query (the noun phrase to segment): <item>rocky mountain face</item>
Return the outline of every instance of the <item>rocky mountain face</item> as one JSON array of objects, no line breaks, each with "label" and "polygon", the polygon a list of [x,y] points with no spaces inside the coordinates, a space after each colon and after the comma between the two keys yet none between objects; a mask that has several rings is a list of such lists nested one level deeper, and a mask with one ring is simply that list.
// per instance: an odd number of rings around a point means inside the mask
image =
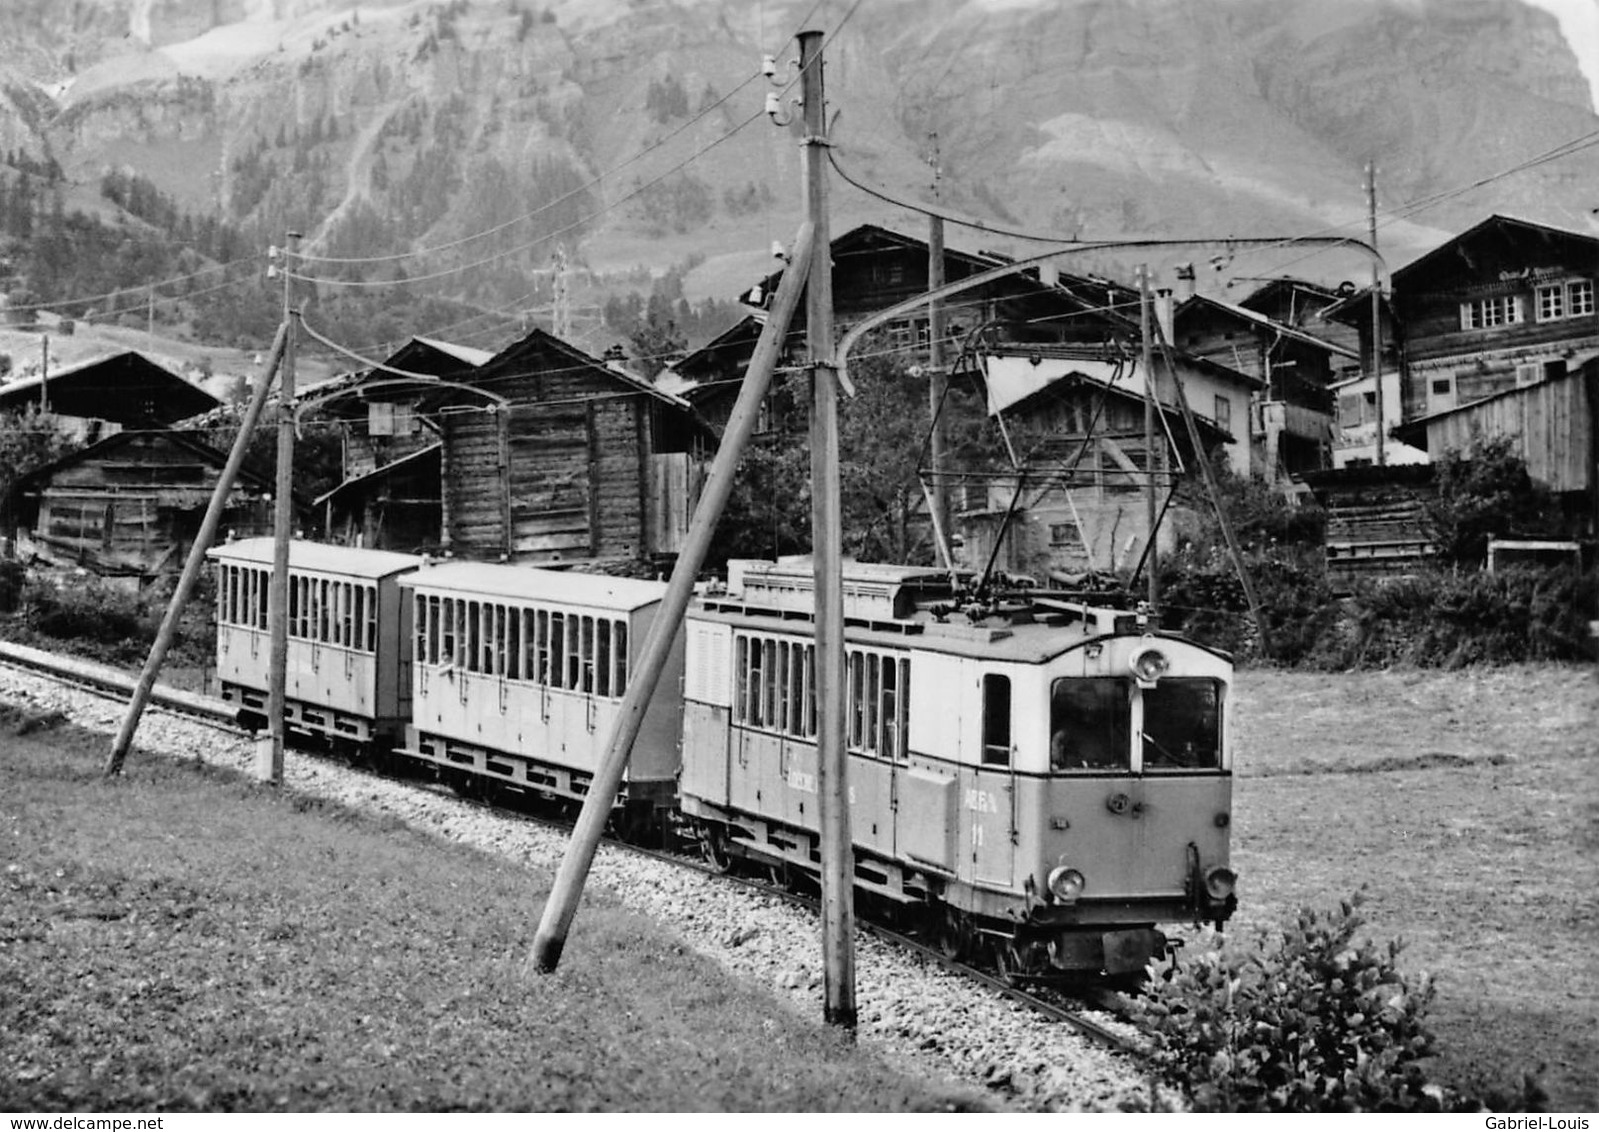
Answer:
[{"label": "rocky mountain face", "polygon": [[[399,272],[477,301],[512,303],[561,246],[571,260],[609,273],[691,265],[691,290],[726,297],[765,271],[770,241],[790,237],[801,215],[797,137],[761,114],[768,83],[756,73],[763,51],[786,63],[809,2],[774,0],[6,0],[0,8],[0,157],[56,165],[74,190],[69,204],[115,214],[98,189],[108,169],[136,172],[192,213],[211,213],[265,239],[296,226],[312,253],[361,258],[466,240],[430,257],[323,269],[358,282]],[[1520,0],[866,0],[817,6],[814,27],[843,27],[827,44],[827,83],[837,160],[854,177],[900,199],[933,200],[953,209],[1002,226],[1082,238],[1364,234],[1363,164],[1375,160],[1382,209],[1465,186],[1598,128],[1590,89],[1553,16]],[[1494,211],[1581,229],[1598,201],[1599,148],[1590,148],[1384,223],[1382,242],[1396,264]],[[915,215],[835,181],[834,231],[866,219],[921,232]],[[1359,262],[1297,261],[1298,250],[1271,261],[1226,260],[1211,286],[1257,269],[1347,278]],[[952,246],[1020,250],[1017,242],[952,229]],[[1207,258],[1217,249],[1202,245],[1167,260]]]}]

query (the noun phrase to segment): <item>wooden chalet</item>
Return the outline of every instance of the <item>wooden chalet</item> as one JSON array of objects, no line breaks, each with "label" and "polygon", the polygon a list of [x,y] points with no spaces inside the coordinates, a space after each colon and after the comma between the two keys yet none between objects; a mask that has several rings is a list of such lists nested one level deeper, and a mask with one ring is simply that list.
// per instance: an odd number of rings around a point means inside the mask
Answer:
[{"label": "wooden chalet", "polygon": [[439,549],[442,544],[441,440],[437,422],[420,408],[425,398],[436,396],[440,382],[467,383],[476,368],[494,357],[491,352],[416,336],[384,360],[381,367],[341,377],[304,391],[322,419],[333,418],[343,425],[342,483],[316,501],[326,539],[344,544],[408,552]]},{"label": "wooden chalet", "polygon": [[[1152,475],[1161,497],[1181,471],[1168,455],[1167,434],[1175,440],[1182,468],[1192,469],[1195,458],[1170,374],[1157,365],[1156,396],[1160,429],[1153,457],[1145,436],[1146,382],[1133,352],[1124,346],[1120,353],[1038,345],[1023,353],[994,354],[985,359],[989,413],[1002,419],[1021,472],[989,477],[979,499],[968,495],[957,519],[968,564],[985,563],[993,556],[996,540],[1003,539],[996,563],[1008,571],[1068,584],[1087,573],[1134,566],[1149,537],[1147,495]],[[1233,450],[1239,443],[1232,429],[1247,421],[1247,406],[1260,381],[1222,366],[1177,354],[1179,374],[1205,450]],[[1161,525],[1161,545],[1174,544],[1185,517],[1178,508]]]},{"label": "wooden chalet", "polygon": [[[80,566],[103,576],[132,578],[142,582],[182,568],[228,456],[200,440],[200,434],[162,429],[122,431],[19,477],[5,503],[6,531],[19,557],[61,566]],[[246,469],[242,470],[226,502],[221,528],[242,536],[271,533],[273,478]]]},{"label": "wooden chalet", "polygon": [[1599,272],[1599,238],[1499,215],[1494,215],[1393,273],[1394,305],[1403,341],[1403,414],[1398,424],[1431,417],[1511,391],[1562,378],[1599,354],[1599,307],[1596,303],[1595,279]]},{"label": "wooden chalet", "polygon": [[471,372],[469,381],[431,391],[417,408],[436,420],[441,442],[441,548],[457,557],[542,563],[638,560],[677,552],[694,499],[669,499],[673,489],[692,494],[706,431],[687,402],[618,367],[611,366],[537,328]]},{"label": "wooden chalet", "polygon": [[61,368],[0,385],[0,411],[19,411],[29,407],[53,414],[65,431],[87,442],[123,428],[144,429],[171,425],[217,408],[221,403],[211,394],[137,352],[130,351]]},{"label": "wooden chalet", "polygon": [[1177,304],[1173,318],[1175,344],[1185,352],[1258,379],[1263,387],[1251,409],[1249,473],[1257,472],[1271,483],[1330,466],[1334,429],[1332,386],[1345,364],[1359,364],[1355,351],[1271,318],[1255,309],[1197,294]]},{"label": "wooden chalet", "polygon": [[[983,326],[988,345],[1070,344],[1100,346],[1136,335],[1137,293],[1104,280],[1041,270],[1035,267],[1001,278],[945,302],[945,365],[958,365],[964,339],[973,328]],[[831,244],[835,330],[840,335],[869,315],[926,292],[930,282],[928,241],[868,223],[836,237]],[[777,270],[740,296],[753,312],[712,341],[670,367],[660,383],[686,397],[716,426],[725,423],[783,271]],[[902,350],[909,364],[925,364],[929,356],[929,320],[925,309],[885,325],[880,331],[890,347]],[[961,251],[945,245],[944,278],[951,283],[1007,264],[1008,258],[994,253]],[[805,312],[802,304],[791,325],[779,365],[791,365],[805,358]],[[789,414],[780,390],[769,403],[766,425],[779,428]],[[1132,321],[1114,312],[1117,307],[1133,311]]]}]

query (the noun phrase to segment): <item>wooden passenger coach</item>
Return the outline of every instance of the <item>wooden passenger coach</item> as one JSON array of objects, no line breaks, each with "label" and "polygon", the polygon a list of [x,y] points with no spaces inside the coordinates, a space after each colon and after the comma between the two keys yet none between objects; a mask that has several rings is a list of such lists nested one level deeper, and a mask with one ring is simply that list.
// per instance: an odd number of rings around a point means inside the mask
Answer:
[{"label": "wooden passenger coach", "polygon": [[[422,558],[383,551],[342,548],[295,540],[290,543],[286,709],[289,725],[342,743],[388,745],[399,738],[410,712],[410,675],[401,645],[409,628],[409,611],[402,603],[396,580],[424,564]],[[273,566],[274,540],[262,536],[213,548],[207,556],[217,563],[217,663],[222,695],[264,725],[267,711],[271,627],[268,618],[268,588]]]},{"label": "wooden passenger coach", "polygon": [[[458,563],[433,567],[404,579],[413,623],[413,721],[401,754],[433,764],[443,771],[479,775],[544,794],[576,800],[585,797],[666,587],[663,583],[505,565]],[[626,810],[670,807],[675,795],[683,654],[679,637],[638,736],[619,802]]]}]

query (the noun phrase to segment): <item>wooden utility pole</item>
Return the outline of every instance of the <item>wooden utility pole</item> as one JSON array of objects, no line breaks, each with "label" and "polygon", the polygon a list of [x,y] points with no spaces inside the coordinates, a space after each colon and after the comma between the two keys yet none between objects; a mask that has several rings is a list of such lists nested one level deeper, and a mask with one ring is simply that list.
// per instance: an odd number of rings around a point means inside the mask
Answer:
[{"label": "wooden utility pole", "polygon": [[1373,254],[1371,274],[1372,372],[1374,376],[1375,394],[1375,465],[1385,465],[1385,413],[1382,362],[1381,296],[1379,261],[1377,257],[1377,230],[1374,162],[1368,162],[1366,186],[1369,240]]},{"label": "wooden utility pole", "polygon": [[825,1021],[853,1031],[857,1021],[853,932],[853,853],[848,805],[842,583],[841,495],[838,418],[839,377],[835,358],[826,152],[828,148],[821,31],[810,30],[799,33],[804,129],[803,148],[808,221],[813,225],[813,256],[807,292],[807,337],[812,372],[811,439],[812,506],[818,730],[818,795],[822,901],[821,905]]},{"label": "wooden utility pole", "polygon": [[1151,616],[1157,612],[1159,599],[1157,530],[1159,521],[1156,481],[1157,390],[1154,371],[1151,329],[1151,294],[1148,266],[1141,263],[1137,270],[1140,298],[1141,364],[1144,368],[1146,401],[1144,419],[1145,462],[1148,487],[1146,501],[1148,532],[1144,558],[1146,566],[1147,602]]},{"label": "wooden utility pole", "polygon": [[795,241],[793,258],[784,275],[761,333],[667,588],[635,670],[631,673],[613,730],[590,787],[538,927],[530,959],[536,970],[547,973],[557,969],[585,882],[644,717],[679,630],[695,583],[732,486],[739,461],[761,411],[775,366],[811,266],[812,246],[809,223],[802,225]]},{"label": "wooden utility pole", "polygon": [[1270,642],[1262,608],[1233,526],[1225,510],[1216,476],[1201,436],[1169,343],[1157,323],[1156,332],[1163,361],[1173,385],[1174,394],[1219,525],[1255,623],[1261,656],[1270,656]]},{"label": "wooden utility pole", "polygon": [[289,568],[293,520],[294,414],[297,311],[293,308],[292,275],[300,233],[290,230],[282,261],[284,346],[279,387],[277,457],[274,506],[274,558],[268,593],[268,615],[271,645],[269,672],[269,755],[263,767],[258,760],[257,773],[274,785],[282,784],[286,731]]},{"label": "wooden utility pole", "polygon": [[120,773],[166,656],[175,638],[183,610],[203,569],[206,552],[213,544],[227,500],[240,469],[285,349],[287,328],[286,323],[279,328],[267,367],[253,395],[188,556],[185,567],[172,596],[118,733],[113,742],[104,770],[105,776],[114,776]]},{"label": "wooden utility pole", "polygon": [[[948,383],[944,357],[945,315],[943,299],[935,296],[929,303],[928,391],[930,412],[929,455],[930,467],[932,520],[936,537],[943,541],[951,530],[950,495],[947,477],[947,433],[942,414]],[[931,215],[929,219],[929,291],[936,293],[945,283],[944,221],[941,216]],[[933,147],[933,186],[935,203],[939,202],[941,173],[935,132],[932,136]]]}]

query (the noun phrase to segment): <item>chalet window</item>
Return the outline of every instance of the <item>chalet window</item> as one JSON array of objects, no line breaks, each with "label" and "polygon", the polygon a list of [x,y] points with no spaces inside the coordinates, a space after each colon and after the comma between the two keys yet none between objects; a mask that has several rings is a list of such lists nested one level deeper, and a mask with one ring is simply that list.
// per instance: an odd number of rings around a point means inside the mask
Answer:
[{"label": "chalet window", "polygon": [[1453,393],[1453,381],[1452,377],[1444,377],[1442,378],[1434,378],[1431,382],[1431,393],[1435,396],[1447,396]]},{"label": "chalet window", "polygon": [[1461,330],[1485,329],[1520,323],[1525,320],[1522,299],[1516,295],[1485,298],[1461,304]]},{"label": "chalet window", "polygon": [[1566,286],[1567,309],[1570,316],[1592,315],[1595,311],[1594,281],[1585,279],[1569,282]]},{"label": "chalet window", "polygon": [[1536,288],[1537,319],[1541,322],[1594,314],[1594,281],[1583,279],[1542,286]]},{"label": "chalet window", "polygon": [[1050,547],[1083,547],[1083,542],[1080,533],[1075,523],[1055,523],[1050,525]]},{"label": "chalet window", "polygon": [[1566,314],[1565,297],[1565,285],[1542,286],[1536,289],[1537,318],[1540,322],[1563,318]]},{"label": "chalet window", "polygon": [[1356,426],[1363,423],[1362,408],[1362,398],[1357,394],[1346,394],[1339,397],[1339,421],[1342,426],[1347,427]]},{"label": "chalet window", "polygon": [[1214,417],[1217,427],[1230,433],[1232,429],[1232,421],[1231,404],[1228,396],[1216,395],[1214,399]]}]

